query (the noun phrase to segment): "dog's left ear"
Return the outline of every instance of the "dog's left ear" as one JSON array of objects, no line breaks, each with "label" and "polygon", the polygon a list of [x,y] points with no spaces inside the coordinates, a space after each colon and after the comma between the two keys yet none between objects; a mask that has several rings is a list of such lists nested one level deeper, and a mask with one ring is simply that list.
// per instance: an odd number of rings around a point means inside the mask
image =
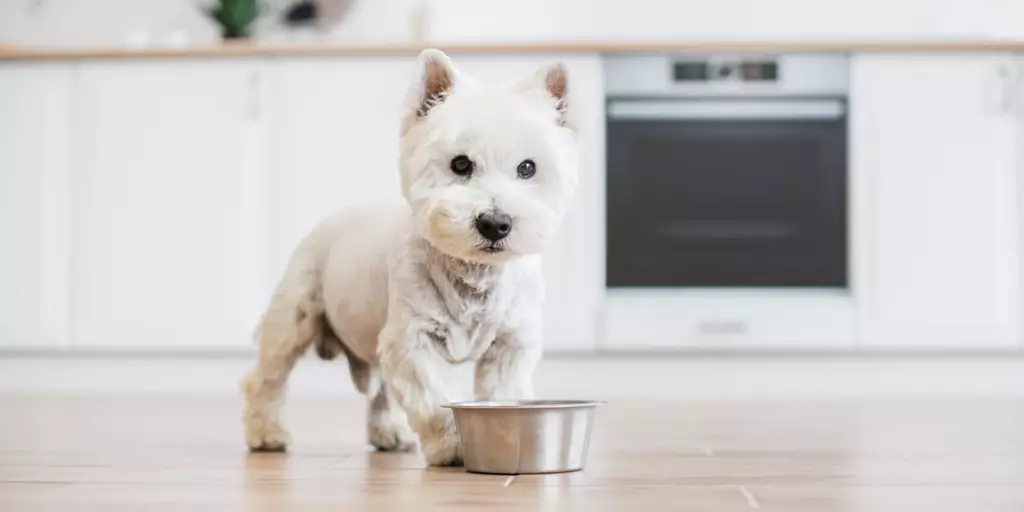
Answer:
[{"label": "dog's left ear", "polygon": [[536,97],[552,110],[559,125],[574,128],[574,123],[571,122],[570,101],[568,83],[568,72],[563,62],[557,62],[540,69],[530,78],[520,83],[518,89],[532,97]]}]

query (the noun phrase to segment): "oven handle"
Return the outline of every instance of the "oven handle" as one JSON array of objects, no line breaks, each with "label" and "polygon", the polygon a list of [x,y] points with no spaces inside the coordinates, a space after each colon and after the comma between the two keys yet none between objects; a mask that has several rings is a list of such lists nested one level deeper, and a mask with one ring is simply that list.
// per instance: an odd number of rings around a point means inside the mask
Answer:
[{"label": "oven handle", "polygon": [[609,103],[607,113],[609,119],[622,120],[727,120],[731,119],[744,120],[827,120],[838,119],[845,115],[845,104],[838,100],[817,99],[809,100],[755,100],[733,99],[713,99],[707,100],[615,100]]}]

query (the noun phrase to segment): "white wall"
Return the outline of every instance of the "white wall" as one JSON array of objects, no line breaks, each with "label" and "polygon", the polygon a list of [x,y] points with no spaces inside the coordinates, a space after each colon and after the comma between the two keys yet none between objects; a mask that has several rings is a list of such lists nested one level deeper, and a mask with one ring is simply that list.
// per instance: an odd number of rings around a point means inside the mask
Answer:
[{"label": "white wall", "polygon": [[524,0],[502,3],[473,0],[435,0],[435,32],[441,40],[473,40],[485,33],[490,39],[511,40],[548,39],[596,39],[605,38],[638,40],[680,39],[842,39],[968,37],[983,35],[992,30],[995,5],[1006,1],[1008,7],[1014,0],[633,0],[626,2],[619,0]]},{"label": "white wall", "polygon": [[[637,40],[694,39],[916,39],[996,37],[1024,37],[1024,2],[1017,0],[635,0],[521,0],[512,3],[489,0],[358,0],[347,21],[330,33],[332,40],[407,41],[412,37],[412,12],[422,2],[429,3],[429,39],[440,42],[622,39]],[[187,34],[191,42],[208,42],[216,39],[218,30],[196,8],[210,0],[0,0],[0,43],[69,44],[120,44],[130,39],[139,42],[139,31],[146,31],[151,45],[170,45],[176,32]],[[263,37],[282,37],[273,27],[264,24]]]},{"label": "white wall", "polygon": [[[0,44],[91,45],[146,44],[154,46],[167,46],[177,44],[176,38],[187,35],[188,43],[199,44],[217,41],[219,30],[201,10],[212,0],[0,0]],[[336,40],[404,41],[410,38],[410,14],[415,0],[355,0],[355,6],[347,15],[347,21],[329,35]],[[265,38],[279,37],[278,28],[271,23],[261,22],[258,31]],[[269,0],[273,10],[291,0]]]}]

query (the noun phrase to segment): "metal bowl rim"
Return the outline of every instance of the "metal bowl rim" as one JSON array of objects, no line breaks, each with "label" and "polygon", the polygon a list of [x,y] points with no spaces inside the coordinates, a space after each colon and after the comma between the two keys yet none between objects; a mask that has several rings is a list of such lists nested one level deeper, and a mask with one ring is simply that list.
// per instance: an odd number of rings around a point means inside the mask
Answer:
[{"label": "metal bowl rim", "polygon": [[538,410],[561,409],[595,407],[607,403],[601,400],[587,400],[533,399],[531,400],[507,400],[485,401],[463,401],[442,405],[442,408],[470,410]]}]

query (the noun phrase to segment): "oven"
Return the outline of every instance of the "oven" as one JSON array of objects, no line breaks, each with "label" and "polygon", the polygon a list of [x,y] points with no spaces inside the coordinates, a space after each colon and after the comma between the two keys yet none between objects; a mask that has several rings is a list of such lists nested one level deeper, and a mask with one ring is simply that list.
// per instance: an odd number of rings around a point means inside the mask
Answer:
[{"label": "oven", "polygon": [[847,127],[849,70],[846,56],[839,55],[668,55],[613,55],[606,60],[606,280],[608,296],[604,342],[611,348],[760,347],[844,344],[852,339],[852,299],[850,295]]}]

